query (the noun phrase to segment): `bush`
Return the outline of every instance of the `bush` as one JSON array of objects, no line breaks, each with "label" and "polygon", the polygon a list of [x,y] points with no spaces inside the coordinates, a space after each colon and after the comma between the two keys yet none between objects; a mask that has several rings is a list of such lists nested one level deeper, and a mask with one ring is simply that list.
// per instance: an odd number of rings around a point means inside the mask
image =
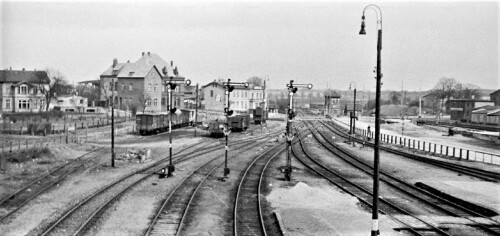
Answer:
[{"label": "bush", "polygon": [[1,158],[13,163],[23,163],[35,159],[43,157],[53,157],[52,153],[50,151],[47,147],[42,147],[44,148],[34,148],[26,150],[24,150],[18,153],[13,153],[2,155]]},{"label": "bush", "polygon": [[42,122],[38,123],[29,123],[27,129],[28,127],[28,133],[31,134],[44,134],[42,135],[50,134],[52,130],[52,123]]}]

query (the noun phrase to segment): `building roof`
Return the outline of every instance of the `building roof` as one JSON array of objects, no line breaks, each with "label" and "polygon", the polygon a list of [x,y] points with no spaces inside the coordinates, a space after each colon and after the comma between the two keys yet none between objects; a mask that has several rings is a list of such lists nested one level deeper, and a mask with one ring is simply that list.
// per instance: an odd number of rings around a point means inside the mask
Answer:
[{"label": "building roof", "polygon": [[475,99],[452,99],[450,100],[446,101],[448,102],[492,102],[491,100]]},{"label": "building roof", "polygon": [[[166,75],[163,72],[163,68],[167,68],[167,76],[174,76],[173,61],[170,64],[165,61],[158,55],[154,53],[147,52],[142,55],[136,62],[132,63],[117,63],[113,68],[113,64],[105,71],[100,76],[112,76],[115,70],[118,78],[142,78],[146,76],[154,65],[157,69],[162,77]],[[180,75],[175,77],[181,77]]]},{"label": "building roof", "polygon": [[500,110],[500,106],[496,106],[488,105],[487,106],[483,106],[475,109],[472,111],[472,113],[477,114],[489,114],[496,111]]},{"label": "building roof", "polygon": [[223,87],[223,84],[221,82],[215,81],[213,81],[201,87],[203,88],[207,87],[213,84],[216,84],[217,86],[218,88],[218,86]]},{"label": "building roof", "polygon": [[[43,81],[44,83],[48,83],[50,82],[46,72],[44,71],[37,71],[15,70],[0,70],[0,83],[10,82],[14,83],[23,82],[38,82]],[[39,77],[42,80],[38,80]]]},{"label": "building roof", "polygon": [[490,94],[490,95],[497,94],[499,94],[500,93],[500,89],[495,91],[491,93]]}]

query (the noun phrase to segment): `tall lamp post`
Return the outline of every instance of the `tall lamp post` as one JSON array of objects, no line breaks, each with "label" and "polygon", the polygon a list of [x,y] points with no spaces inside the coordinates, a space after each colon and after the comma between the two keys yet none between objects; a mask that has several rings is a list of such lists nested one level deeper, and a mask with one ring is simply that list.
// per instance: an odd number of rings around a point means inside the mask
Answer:
[{"label": "tall lamp post", "polygon": [[356,88],[357,86],[355,82],[351,82],[350,82],[349,86],[349,90],[351,89],[351,85],[354,83],[354,89],[353,112],[351,113],[351,117],[350,117],[352,125],[352,132],[351,134],[353,138],[352,143],[353,147],[355,147],[355,139],[356,135],[355,124],[357,118],[356,113]]},{"label": "tall lamp post", "polygon": [[[169,165],[167,165],[167,177],[172,177],[174,170],[175,172],[175,168],[172,162],[172,117],[175,113],[177,109],[176,108],[172,106],[172,90],[175,90],[176,86],[182,84],[190,85],[192,83],[189,79],[184,81],[184,79],[177,77],[176,73],[176,77],[168,76],[166,67],[164,67],[162,71],[164,75],[164,79],[169,79],[163,81],[163,85],[167,87],[168,100],[167,105],[167,109],[169,113]],[[163,168],[162,172],[164,173],[165,171]]]},{"label": "tall lamp post", "polygon": [[244,82],[245,83],[239,82],[231,82],[231,79],[227,79],[229,80],[223,84],[225,88],[226,102],[226,104],[224,110],[224,114],[226,117],[226,129],[224,130],[225,140],[225,155],[224,172],[223,174],[226,178],[228,174],[229,176],[230,170],[227,166],[228,150],[228,137],[230,133],[228,118],[230,116],[233,114],[233,110],[230,110],[230,93],[235,89],[234,85],[241,85],[245,87],[246,88],[248,88],[249,84],[250,83]]},{"label": "tall lamp post", "polygon": [[377,41],[377,56],[376,79],[376,88],[375,121],[375,135],[374,158],[373,188],[372,220],[372,226],[371,235],[375,236],[379,233],[378,210],[379,198],[378,200],[379,192],[379,156],[380,122],[380,100],[381,80],[382,76],[381,71],[381,61],[382,39],[382,13],[380,8],[376,5],[370,4],[365,7],[363,11],[360,35],[365,35],[365,11],[369,8],[375,10],[377,17],[378,38]]},{"label": "tall lamp post", "polygon": [[292,126],[293,122],[293,120],[296,115],[294,111],[294,102],[293,97],[296,92],[297,92],[299,86],[300,87],[305,87],[309,89],[310,89],[314,86],[311,84],[293,84],[294,80],[290,80],[290,84],[286,85],[288,89],[289,93],[289,106],[287,114],[288,114],[287,119],[286,132],[287,142],[286,140],[287,148],[287,166],[284,172],[285,176],[285,181],[290,181],[291,179],[292,168],[291,163],[291,147],[292,141],[294,137]]},{"label": "tall lamp post", "polygon": [[114,110],[114,100],[115,86],[114,77],[112,80],[112,87],[111,106],[111,155],[112,153],[111,166],[114,167],[115,167],[115,160],[116,154],[114,150]]}]

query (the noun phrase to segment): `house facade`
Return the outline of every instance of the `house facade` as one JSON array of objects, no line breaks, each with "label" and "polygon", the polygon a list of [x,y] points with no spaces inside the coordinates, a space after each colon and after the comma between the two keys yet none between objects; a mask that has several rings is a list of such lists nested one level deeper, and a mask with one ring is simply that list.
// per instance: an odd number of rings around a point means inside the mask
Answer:
[{"label": "house facade", "polygon": [[33,112],[44,111],[46,103],[45,94],[42,92],[47,90],[50,81],[45,71],[28,71],[23,68],[22,70],[0,70],[0,111],[5,113],[26,112]]},{"label": "house facade", "polygon": [[[101,95],[101,101],[107,106],[111,105],[113,95],[115,107],[122,109],[126,109],[135,110],[141,112],[150,112],[154,113],[167,111],[168,93],[166,83],[172,80],[180,83],[184,83],[185,78],[179,75],[176,68],[173,67],[173,62],[168,63],[156,54],[148,52],[143,54],[136,62],[118,63],[118,59],[114,59],[112,65],[100,75],[101,83],[100,89]],[[186,84],[179,84],[172,93],[172,102],[173,106],[180,109],[186,107],[184,100],[186,88]]]},{"label": "house facade", "polygon": [[206,85],[202,86],[202,99],[201,103],[202,107],[206,110],[213,111],[223,111],[226,102],[225,89],[222,83],[223,82],[213,81]]},{"label": "house facade", "polygon": [[470,99],[452,99],[446,102],[446,106],[448,114],[450,114],[450,120],[453,120],[465,122],[471,122],[472,116],[472,111],[480,107],[486,106],[490,106],[494,105],[494,102],[488,100]]},{"label": "house facade", "polygon": [[490,94],[490,100],[493,101],[495,106],[500,106],[500,89]]},{"label": "house facade", "polygon": [[231,109],[236,112],[245,113],[250,109],[255,109],[259,107],[265,108],[264,96],[264,91],[262,87],[250,84],[250,86],[246,88],[244,86],[238,85],[234,86],[235,88],[231,94],[230,101],[231,105]]}]

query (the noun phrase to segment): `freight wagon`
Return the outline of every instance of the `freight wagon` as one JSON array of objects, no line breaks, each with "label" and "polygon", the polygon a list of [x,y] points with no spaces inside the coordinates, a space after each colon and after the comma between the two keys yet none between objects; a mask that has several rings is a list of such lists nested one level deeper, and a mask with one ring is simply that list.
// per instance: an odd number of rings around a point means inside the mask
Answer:
[{"label": "freight wagon", "polygon": [[141,135],[153,134],[168,131],[169,127],[169,120],[172,119],[172,129],[174,129],[188,126],[190,123],[190,111],[186,110],[181,110],[181,113],[173,115],[166,113],[145,113],[136,115],[136,121],[137,129]]},{"label": "freight wagon", "polygon": [[257,107],[257,108],[253,110],[253,116],[254,124],[258,124],[265,123],[266,121],[266,113],[265,109],[261,108],[262,107]]}]

